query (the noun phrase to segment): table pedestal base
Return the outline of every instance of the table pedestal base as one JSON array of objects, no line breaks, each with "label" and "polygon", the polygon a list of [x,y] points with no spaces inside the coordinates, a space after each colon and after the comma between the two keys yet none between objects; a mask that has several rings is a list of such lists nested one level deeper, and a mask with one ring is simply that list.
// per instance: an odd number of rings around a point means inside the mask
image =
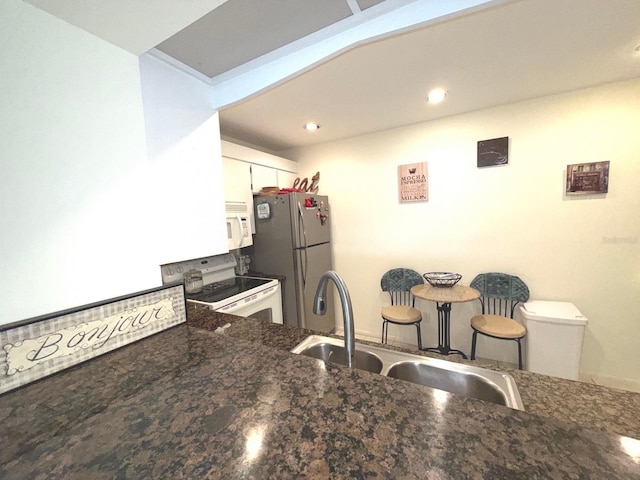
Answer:
[{"label": "table pedestal base", "polygon": [[436,353],[443,355],[460,354],[464,359],[468,358],[464,352],[450,348],[450,321],[451,303],[443,303],[437,302],[438,320],[438,332],[439,342],[437,347],[430,347],[420,349],[424,351]]},{"label": "table pedestal base", "polygon": [[461,355],[464,359],[468,359],[467,355],[463,352],[459,350],[453,349],[448,349],[444,346],[440,346],[436,347],[430,347],[422,348],[421,351],[430,352],[439,354],[444,355],[448,355],[457,354]]}]

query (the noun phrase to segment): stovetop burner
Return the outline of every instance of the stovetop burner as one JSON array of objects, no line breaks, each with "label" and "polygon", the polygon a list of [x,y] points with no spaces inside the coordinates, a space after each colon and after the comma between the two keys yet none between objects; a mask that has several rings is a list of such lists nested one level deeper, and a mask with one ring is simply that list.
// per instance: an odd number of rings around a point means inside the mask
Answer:
[{"label": "stovetop burner", "polygon": [[187,299],[195,300],[208,303],[216,303],[238,294],[269,283],[272,280],[258,278],[237,276],[229,279],[205,285],[200,293],[186,293]]}]

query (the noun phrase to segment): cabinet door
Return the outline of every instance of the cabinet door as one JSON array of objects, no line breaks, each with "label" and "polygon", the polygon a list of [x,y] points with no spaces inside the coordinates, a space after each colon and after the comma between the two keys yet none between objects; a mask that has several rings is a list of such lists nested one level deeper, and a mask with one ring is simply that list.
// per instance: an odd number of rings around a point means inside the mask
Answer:
[{"label": "cabinet door", "polygon": [[263,187],[278,186],[277,170],[272,168],[252,163],[251,168],[252,189],[253,193],[258,194]]},{"label": "cabinet door", "polygon": [[247,202],[252,206],[251,177],[251,164],[225,157],[223,157],[223,167],[224,183],[225,201]]},{"label": "cabinet door", "polygon": [[287,172],[289,171],[278,170],[277,173],[278,186],[281,188],[292,188],[294,181],[297,177],[297,173]]}]

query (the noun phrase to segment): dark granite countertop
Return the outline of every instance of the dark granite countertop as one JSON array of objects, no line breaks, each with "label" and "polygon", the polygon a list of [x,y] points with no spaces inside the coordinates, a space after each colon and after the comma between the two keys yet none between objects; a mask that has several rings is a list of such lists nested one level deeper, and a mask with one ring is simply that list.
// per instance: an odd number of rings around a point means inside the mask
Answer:
[{"label": "dark granite countertop", "polygon": [[[605,417],[629,407],[638,413],[636,394],[631,394],[614,407],[615,393],[600,399],[599,390],[586,390],[594,421],[589,424],[535,411],[556,400],[543,399],[530,378],[516,378],[527,412],[521,412],[358,370],[348,369],[286,352],[310,332],[189,308],[187,325],[181,325],[19,389],[0,397],[0,478],[63,478],[67,479],[138,478],[381,478],[513,479],[518,478],[640,478],[640,442],[612,433],[621,430],[637,438],[638,426],[624,420],[618,425]],[[228,324],[223,335],[210,331]],[[565,381],[548,386],[562,390]],[[541,389],[551,380],[537,380]]]},{"label": "dark granite countertop", "polygon": [[[575,381],[513,369],[501,369],[515,378],[526,412],[534,414],[577,423],[584,426],[640,439],[640,393],[610,388],[584,382]],[[289,351],[309,335],[317,333],[309,330],[261,322],[253,319],[221,314],[209,310],[205,307],[188,305],[189,324],[199,328],[214,329],[229,324],[225,331],[228,335],[249,340],[265,345]],[[426,352],[414,351],[388,346],[390,348],[425,356],[474,365],[496,370],[494,365],[477,361],[466,361],[457,356],[446,357]]]}]

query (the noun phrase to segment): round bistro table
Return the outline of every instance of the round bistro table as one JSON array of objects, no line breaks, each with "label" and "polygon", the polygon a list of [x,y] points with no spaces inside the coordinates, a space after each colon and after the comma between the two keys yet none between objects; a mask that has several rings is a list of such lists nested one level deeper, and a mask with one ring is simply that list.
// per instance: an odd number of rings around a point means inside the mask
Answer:
[{"label": "round bistro table", "polygon": [[424,284],[411,287],[411,293],[416,297],[430,301],[436,302],[438,314],[438,335],[439,339],[437,347],[432,347],[424,348],[421,350],[437,353],[444,355],[459,354],[465,359],[468,359],[464,352],[450,348],[450,320],[451,304],[471,301],[479,298],[481,294],[479,291],[471,287],[457,284],[451,287],[435,287],[429,284]]}]

